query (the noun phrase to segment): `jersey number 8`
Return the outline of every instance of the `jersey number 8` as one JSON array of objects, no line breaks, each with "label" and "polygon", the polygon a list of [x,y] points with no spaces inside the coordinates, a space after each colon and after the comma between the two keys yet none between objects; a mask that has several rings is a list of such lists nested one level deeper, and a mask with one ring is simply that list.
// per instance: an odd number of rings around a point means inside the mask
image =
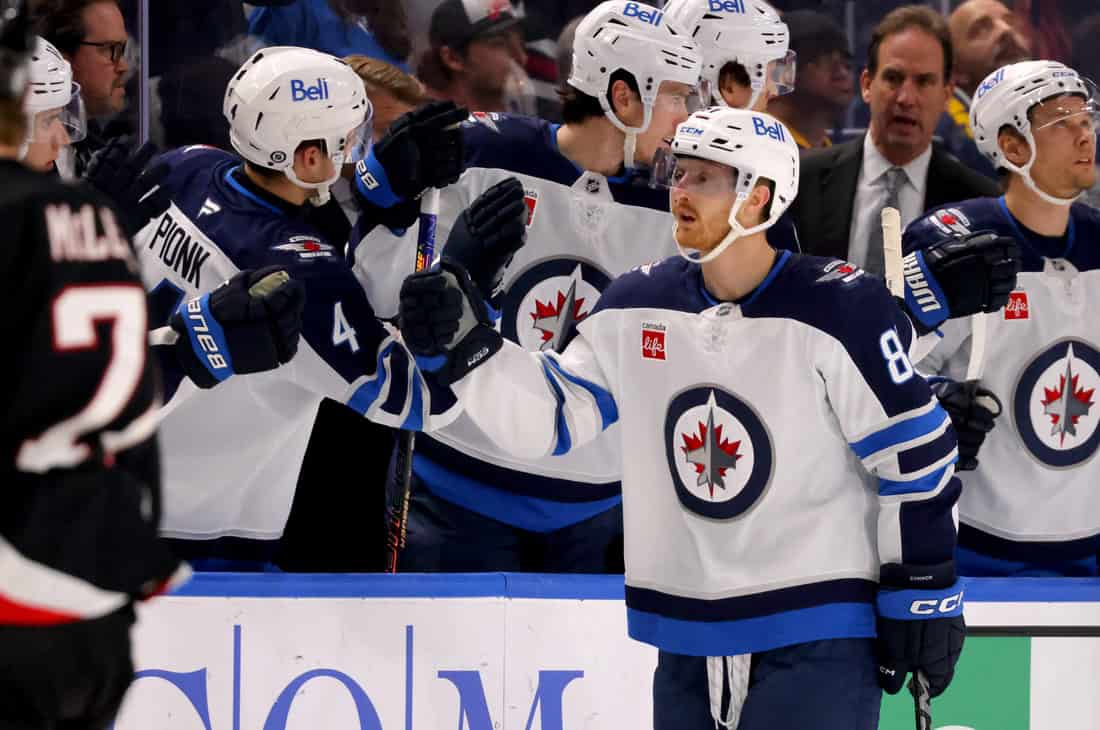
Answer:
[{"label": "jersey number 8", "polygon": [[893,382],[900,385],[913,377],[914,371],[895,329],[887,329],[880,337],[879,343]]}]

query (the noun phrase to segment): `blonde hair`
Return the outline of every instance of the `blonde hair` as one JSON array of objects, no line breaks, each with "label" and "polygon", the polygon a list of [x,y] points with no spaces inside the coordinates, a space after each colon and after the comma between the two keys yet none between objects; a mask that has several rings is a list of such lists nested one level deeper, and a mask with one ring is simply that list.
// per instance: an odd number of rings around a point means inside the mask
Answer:
[{"label": "blonde hair", "polygon": [[369,95],[372,89],[386,91],[400,101],[413,107],[417,107],[428,101],[423,84],[413,76],[386,62],[378,59],[359,55],[349,55],[343,59],[362,79]]}]

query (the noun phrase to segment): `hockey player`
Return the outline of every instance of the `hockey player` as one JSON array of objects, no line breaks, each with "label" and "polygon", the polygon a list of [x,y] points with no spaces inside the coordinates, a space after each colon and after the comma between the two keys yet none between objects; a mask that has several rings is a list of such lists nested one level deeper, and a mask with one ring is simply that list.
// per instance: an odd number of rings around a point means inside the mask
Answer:
[{"label": "hockey player", "polygon": [[735,2],[710,0],[672,0],[665,7],[666,16],[682,27],[699,46],[703,59],[700,94],[705,104],[765,111],[769,99],[794,91],[796,67],[796,53],[789,48],[789,31],[777,11],[765,0],[739,0]]},{"label": "hockey player", "polygon": [[0,400],[0,499],[0,726],[25,730],[108,727],[133,676],[129,632],[134,620],[133,601],[149,597],[186,574],[165,544],[158,541],[159,479],[155,438],[157,387],[146,341],[146,299],[136,274],[136,261],[129,241],[121,235],[113,212],[103,199],[18,163],[28,128],[23,99],[28,77],[41,79],[26,65],[34,47],[20,2],[2,1],[0,9],[0,207],[7,240],[0,248],[0,278],[7,309],[0,331],[4,344],[4,393]]},{"label": "hockey player", "polygon": [[27,136],[20,150],[20,157],[27,166],[42,172],[53,171],[62,148],[83,139],[86,132],[86,121],[79,85],[72,80],[72,68],[52,44],[36,36],[34,50],[30,59],[28,88],[24,102],[24,110],[28,118]]},{"label": "hockey player", "polygon": [[[1003,314],[986,317],[985,360],[992,363],[979,383],[948,382],[936,386],[959,431],[960,445],[969,445],[967,458],[976,469],[962,474],[958,562],[961,573],[971,575],[1096,575],[1100,528],[1100,497],[1095,453],[1100,440],[1100,410],[1094,411],[1094,388],[1100,381],[1100,330],[1094,315],[1100,305],[1093,280],[1100,275],[1100,212],[1075,201],[1094,184],[1098,117],[1095,86],[1071,69],[1053,61],[1028,61],[1001,67],[979,84],[971,109],[971,123],[979,149],[991,160],[1006,182],[1003,198],[969,200],[935,211],[911,224],[905,234],[905,250],[921,249],[947,234],[961,236],[982,228],[1018,238],[1023,245],[1023,272]],[[951,324],[943,342],[921,366],[959,381],[964,380],[972,351],[969,323]],[[974,457],[998,410],[991,397],[998,399],[1008,414],[985,440],[980,461]],[[920,272],[920,252],[907,256],[907,271]]]},{"label": "hockey player", "polygon": [[[171,151],[155,160],[149,170],[167,168],[158,184],[172,199],[169,209],[149,220],[136,239],[146,285],[153,301],[155,325],[182,323],[189,340],[210,335],[206,356],[187,369],[166,362],[168,400],[163,411],[165,506],[162,534],[175,539],[178,550],[204,567],[257,567],[270,561],[285,525],[303,455],[321,398],[329,396],[384,424],[416,428],[436,423],[435,403],[403,350],[379,322],[342,256],[342,242],[328,241],[304,219],[311,201],[325,196],[341,165],[362,159],[370,142],[370,106],[360,78],[341,60],[307,49],[274,46],[255,53],[234,76],[226,91],[224,109],[237,155],[199,145]],[[280,265],[306,288],[301,341],[293,361],[270,373],[228,379],[240,358],[249,359],[260,342],[226,342],[216,330],[205,334],[206,293],[240,269],[267,265]],[[180,308],[180,301],[199,295],[199,310]]]},{"label": "hockey player", "polygon": [[[677,131],[672,147],[677,157],[670,194],[675,242],[683,254],[616,278],[563,353],[525,351],[493,330],[481,292],[457,261],[406,279],[401,292],[401,330],[408,347],[454,389],[467,414],[498,446],[525,458],[571,451],[617,423],[622,455],[628,623],[631,636],[661,649],[654,682],[655,730],[709,728],[714,720],[741,730],[778,727],[858,730],[878,727],[879,684],[896,693],[909,670],[926,672],[934,696],[948,685],[963,641],[962,594],[953,569],[956,440],[949,419],[905,355],[914,330],[880,281],[835,261],[773,250],[762,235],[797,194],[797,147],[780,122],[763,113],[715,108],[693,114]],[[709,700],[707,678],[678,671],[691,656],[719,657],[707,663],[717,693]],[[730,675],[731,712],[720,711],[721,676]]]},{"label": "hockey player", "polygon": [[[638,1],[615,0],[597,5],[577,28],[572,74],[564,88],[563,125],[520,116],[475,113],[463,127],[467,168],[458,182],[441,190],[436,236],[441,242],[452,229],[485,230],[473,217],[461,213],[479,193],[508,176],[519,177],[526,193],[528,244],[509,266],[496,302],[503,336],[535,352],[562,350],[611,278],[638,264],[675,253],[671,241],[648,234],[667,226],[667,194],[649,187],[644,169],[690,111],[700,70],[697,46],[659,10]],[[454,425],[416,441],[406,547],[401,556],[401,569],[469,571],[490,570],[602,572],[619,562],[621,527],[617,446],[613,435],[565,455],[524,462],[502,451],[470,420],[461,416]],[[375,162],[393,171],[384,142],[362,168],[363,190],[378,206],[363,218],[387,223],[368,232],[354,250],[355,270],[380,316],[396,315],[400,282],[414,269],[419,201],[392,191]],[[473,275],[486,293],[492,294],[494,265]]]}]

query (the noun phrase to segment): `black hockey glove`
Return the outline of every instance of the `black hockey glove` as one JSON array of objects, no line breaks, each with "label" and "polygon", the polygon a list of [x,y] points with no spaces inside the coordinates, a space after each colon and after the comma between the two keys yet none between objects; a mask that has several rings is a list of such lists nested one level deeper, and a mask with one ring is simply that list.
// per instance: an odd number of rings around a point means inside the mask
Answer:
[{"label": "black hockey glove", "polygon": [[877,624],[879,668],[878,679],[883,690],[894,695],[902,688],[907,673],[922,671],[928,679],[931,698],[940,695],[951,682],[955,667],[962,650],[966,632],[963,610],[963,588],[956,578],[953,561],[939,565],[927,566],[888,564],[881,567],[879,592],[877,599]]},{"label": "black hockey glove", "polygon": [[406,228],[415,222],[419,204],[411,205],[429,187],[441,188],[456,182],[463,170],[464,160],[463,138],[458,125],[467,118],[468,112],[449,101],[440,101],[427,104],[398,118],[383,137],[374,146],[367,158],[356,165],[355,189],[363,211],[374,222],[381,222],[392,228]]},{"label": "black hockey glove", "polygon": [[518,179],[511,177],[498,183],[481,194],[456,220],[447,240],[441,259],[465,269],[486,300],[491,300],[501,282],[504,270],[525,241],[527,212],[522,185]]},{"label": "black hockey glove", "polygon": [[502,345],[501,335],[494,328],[496,313],[491,311],[467,272],[460,266],[444,260],[438,269],[413,274],[406,278],[401,288],[399,326],[406,345],[422,370],[433,373],[441,383],[448,385],[460,379],[500,349]]},{"label": "black hockey glove", "polygon": [[1021,254],[1017,240],[989,231],[977,231],[964,236],[946,238],[926,248],[912,252],[904,258],[905,308],[910,314],[919,333],[926,334],[935,329],[947,319],[971,315],[976,313],[997,311],[1007,303],[1010,292],[1015,289]]},{"label": "black hockey glove", "polygon": [[84,181],[109,199],[118,213],[127,235],[131,238],[151,220],[160,216],[167,210],[171,202],[168,192],[159,185],[169,168],[165,162],[146,169],[151,159],[159,153],[157,147],[148,142],[135,151],[131,151],[129,138],[114,138],[103,148],[94,154],[84,174]]},{"label": "black hockey glove", "polygon": [[184,371],[199,387],[210,388],[238,373],[255,373],[273,369],[291,360],[297,349],[305,300],[305,287],[279,267],[271,266],[260,269],[242,271],[212,291],[183,303],[170,320],[170,326],[180,335],[176,345],[177,357]]},{"label": "black hockey glove", "polygon": [[959,458],[956,471],[968,471],[976,469],[979,464],[977,456],[987,434],[995,427],[995,420],[1003,411],[1002,403],[993,392],[980,386],[978,381],[959,382],[944,378],[929,378],[929,386],[950,418],[957,435]]}]

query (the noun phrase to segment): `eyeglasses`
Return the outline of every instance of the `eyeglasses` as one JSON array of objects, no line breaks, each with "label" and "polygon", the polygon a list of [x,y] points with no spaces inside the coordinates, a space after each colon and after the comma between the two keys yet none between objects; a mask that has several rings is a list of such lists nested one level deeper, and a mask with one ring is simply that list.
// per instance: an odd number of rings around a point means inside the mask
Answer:
[{"label": "eyeglasses", "polygon": [[99,49],[105,49],[112,63],[117,63],[124,55],[127,47],[128,41],[116,41],[94,42],[81,41],[78,45],[86,45],[95,47]]}]

